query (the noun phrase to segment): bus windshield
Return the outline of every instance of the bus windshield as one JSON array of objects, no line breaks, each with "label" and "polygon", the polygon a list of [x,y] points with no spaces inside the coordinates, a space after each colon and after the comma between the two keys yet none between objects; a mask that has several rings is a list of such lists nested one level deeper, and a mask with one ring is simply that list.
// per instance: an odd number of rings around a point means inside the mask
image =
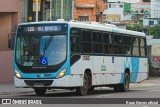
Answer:
[{"label": "bus windshield", "polygon": [[36,33],[27,34],[23,33],[24,34],[18,34],[17,38],[16,47],[16,62],[21,65],[24,66],[48,66],[57,65],[65,61],[66,57],[67,47],[66,49],[67,42],[66,44],[67,39],[67,35],[56,35],[46,34],[36,35]]}]

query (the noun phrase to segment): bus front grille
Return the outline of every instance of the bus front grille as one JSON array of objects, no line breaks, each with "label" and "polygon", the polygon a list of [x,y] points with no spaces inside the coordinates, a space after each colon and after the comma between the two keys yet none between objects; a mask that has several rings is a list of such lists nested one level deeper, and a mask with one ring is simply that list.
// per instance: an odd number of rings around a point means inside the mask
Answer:
[{"label": "bus front grille", "polygon": [[41,85],[42,87],[45,86],[50,86],[53,82],[53,80],[25,80],[23,81],[27,84],[25,85],[32,86],[38,86],[39,84],[39,88]]}]

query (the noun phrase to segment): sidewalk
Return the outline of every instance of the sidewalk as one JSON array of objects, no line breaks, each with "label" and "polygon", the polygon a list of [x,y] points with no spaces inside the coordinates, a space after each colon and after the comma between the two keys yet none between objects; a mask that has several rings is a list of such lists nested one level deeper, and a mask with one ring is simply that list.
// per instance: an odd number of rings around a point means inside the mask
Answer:
[{"label": "sidewalk", "polygon": [[15,88],[14,84],[0,84],[0,96],[3,95],[8,95],[12,93],[13,94],[27,93],[33,93],[34,90],[31,88]]}]

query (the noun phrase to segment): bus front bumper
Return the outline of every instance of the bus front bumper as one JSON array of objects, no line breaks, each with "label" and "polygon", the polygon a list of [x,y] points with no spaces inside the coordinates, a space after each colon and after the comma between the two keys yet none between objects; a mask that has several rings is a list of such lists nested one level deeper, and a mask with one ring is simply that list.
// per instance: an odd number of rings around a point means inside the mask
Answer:
[{"label": "bus front bumper", "polygon": [[82,76],[80,75],[68,75],[61,78],[55,79],[20,79],[16,77],[14,77],[14,83],[16,88],[27,88],[42,87],[47,88],[66,87],[77,87],[82,86]]}]

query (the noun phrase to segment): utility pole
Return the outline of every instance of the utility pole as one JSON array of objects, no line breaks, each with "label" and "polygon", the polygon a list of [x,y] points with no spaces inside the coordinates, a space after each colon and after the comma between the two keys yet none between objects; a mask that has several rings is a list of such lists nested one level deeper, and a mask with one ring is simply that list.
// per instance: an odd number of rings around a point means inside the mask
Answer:
[{"label": "utility pole", "polygon": [[38,22],[38,6],[39,8],[38,4],[38,0],[36,0],[36,22]]},{"label": "utility pole", "polygon": [[150,28],[151,20],[151,16],[150,14],[149,21],[149,26],[148,31],[148,35],[150,35]]},{"label": "utility pole", "polygon": [[61,0],[61,19],[63,19],[63,0]]},{"label": "utility pole", "polygon": [[73,0],[72,1],[72,20],[74,20],[74,5],[75,1]]},{"label": "utility pole", "polygon": [[50,22],[52,19],[52,0],[50,0]]},{"label": "utility pole", "polygon": [[138,10],[135,12],[137,13],[136,20],[136,30],[137,32],[137,28],[138,18]]}]

